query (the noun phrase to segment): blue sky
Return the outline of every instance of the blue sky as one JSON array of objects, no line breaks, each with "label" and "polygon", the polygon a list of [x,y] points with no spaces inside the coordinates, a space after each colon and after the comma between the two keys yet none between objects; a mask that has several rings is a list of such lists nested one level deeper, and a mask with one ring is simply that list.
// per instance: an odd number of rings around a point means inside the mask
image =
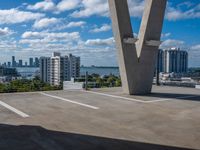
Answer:
[{"label": "blue sky", "polygon": [[[0,58],[1,62],[6,61],[10,61],[12,55],[15,55],[17,59],[22,59],[26,60],[30,57],[50,56],[53,51],[61,51],[63,54],[72,53],[81,57],[82,64],[87,66],[91,65],[108,66],[117,66],[117,59],[115,45],[113,37],[110,18],[109,17],[108,4],[107,0],[27,0],[7,0],[0,2],[0,48],[1,54]],[[200,0],[168,0],[162,36],[163,43],[160,48],[179,47],[188,51],[189,53],[189,66],[200,67]],[[132,24],[134,33],[138,33],[145,1],[143,0],[128,0],[129,4]]]}]

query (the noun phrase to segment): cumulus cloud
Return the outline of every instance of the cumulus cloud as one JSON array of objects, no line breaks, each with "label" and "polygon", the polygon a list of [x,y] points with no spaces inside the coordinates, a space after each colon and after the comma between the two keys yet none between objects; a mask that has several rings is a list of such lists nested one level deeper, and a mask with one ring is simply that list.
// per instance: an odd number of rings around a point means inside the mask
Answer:
[{"label": "cumulus cloud", "polygon": [[44,28],[48,31],[58,31],[63,30],[68,28],[72,28],[79,27],[83,28],[86,23],[85,21],[79,21],[75,22],[71,21],[73,22],[68,22],[63,18],[43,18],[39,20],[36,20],[33,26],[33,28],[38,29],[44,29]]},{"label": "cumulus cloud", "polygon": [[[108,0],[62,0],[58,3],[57,4],[51,0],[44,0],[44,1],[36,3],[36,4],[27,6],[27,9],[32,10],[50,11],[56,13],[77,9],[70,15],[73,17],[78,18],[85,17],[89,17],[93,15],[104,16],[109,16],[109,11]],[[194,6],[192,2],[185,1],[187,2],[185,2],[179,3],[175,6],[170,3],[168,4],[166,14],[166,19],[172,21],[184,19],[191,19],[200,18],[200,11],[199,13],[200,8],[200,4]],[[145,4],[144,5],[145,1],[143,0],[128,0],[130,15],[133,17],[141,17],[143,13]]]},{"label": "cumulus cloud", "polygon": [[98,27],[91,30],[89,31],[93,33],[105,32],[111,30],[111,25],[107,24],[103,24],[102,26],[98,28]]},{"label": "cumulus cloud", "polygon": [[81,1],[82,0],[63,0],[59,3],[58,3],[57,7],[58,11],[62,11],[60,12],[65,11],[66,11],[74,9],[78,7]]},{"label": "cumulus cloud", "polygon": [[82,27],[87,23],[83,21],[79,21],[77,22],[71,22],[66,25],[66,28],[81,27]]},{"label": "cumulus cloud", "polygon": [[108,1],[106,0],[82,0],[81,5],[82,6],[81,9],[76,11],[71,14],[71,16],[77,18],[84,17],[88,17],[93,15],[108,16],[108,12],[109,8],[108,5]]},{"label": "cumulus cloud", "polygon": [[64,41],[76,40],[80,38],[80,34],[77,32],[70,32],[72,33],[64,32],[36,32],[28,31],[22,34],[22,38],[27,39],[44,39],[44,41],[49,42]]},{"label": "cumulus cloud", "polygon": [[134,17],[141,17],[143,13],[144,9],[144,0],[128,0],[129,10],[131,16]]},{"label": "cumulus cloud", "polygon": [[180,47],[184,46],[185,42],[180,40],[170,39],[165,40],[163,43],[162,43],[160,47],[163,48],[167,48],[176,47]]},{"label": "cumulus cloud", "polygon": [[[78,10],[74,11],[71,15],[73,17],[78,18],[85,17],[89,17],[93,15],[105,16],[109,16],[109,11],[108,0],[82,0],[81,5],[80,4],[81,8]],[[133,17],[141,17],[143,13],[144,7],[144,0],[128,0],[130,15]]]},{"label": "cumulus cloud", "polygon": [[51,0],[43,0],[45,1],[35,3],[34,5],[29,5],[28,4],[27,9],[32,10],[48,11],[51,11],[55,13],[58,13],[71,10],[77,8],[79,5],[81,1],[82,0],[62,0],[57,4],[56,4]]},{"label": "cumulus cloud", "polygon": [[51,26],[55,26],[54,25],[59,23],[61,21],[59,19],[55,18],[43,18],[39,20],[36,20],[33,26],[33,28],[39,29],[46,28]]},{"label": "cumulus cloud", "polygon": [[32,5],[28,5],[27,8],[27,9],[32,10],[38,10],[47,11],[51,11],[55,9],[55,7],[54,3],[50,0],[44,0],[44,1],[36,3],[37,4]]},{"label": "cumulus cloud", "polygon": [[191,50],[195,50],[200,51],[200,44],[196,45],[195,45],[191,47]]},{"label": "cumulus cloud", "polygon": [[[167,9],[166,16],[167,19],[171,21],[173,21],[185,19],[195,19],[200,18],[200,4],[194,6],[192,5],[188,5],[189,8],[185,9],[187,10],[184,10],[180,8],[179,9],[180,3],[178,6],[174,7],[173,7],[169,5]],[[194,7],[191,7],[192,6]]]},{"label": "cumulus cloud", "polygon": [[170,34],[172,33],[167,32],[169,33],[164,33],[160,36],[163,38],[166,38],[172,35]]},{"label": "cumulus cloud", "polygon": [[40,13],[36,13],[25,11],[21,11],[17,9],[13,9],[15,8],[11,9],[5,10],[0,10],[0,24],[14,24],[19,23],[26,22],[38,19],[45,16],[44,14]]},{"label": "cumulus cloud", "polygon": [[13,34],[14,32],[7,27],[3,28],[0,28],[0,36],[7,36]]},{"label": "cumulus cloud", "polygon": [[113,46],[114,44],[114,39],[112,36],[111,38],[103,39],[90,39],[85,42],[86,45],[91,46]]}]

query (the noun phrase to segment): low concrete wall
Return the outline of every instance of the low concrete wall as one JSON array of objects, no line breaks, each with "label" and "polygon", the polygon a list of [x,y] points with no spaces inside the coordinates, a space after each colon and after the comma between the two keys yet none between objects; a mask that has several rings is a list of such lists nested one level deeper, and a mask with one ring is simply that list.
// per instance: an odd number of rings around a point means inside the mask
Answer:
[{"label": "low concrete wall", "polygon": [[195,87],[196,89],[200,89],[200,85],[196,85]]},{"label": "low concrete wall", "polygon": [[83,89],[83,84],[84,83],[80,82],[67,81],[63,82],[63,90],[76,89]]}]

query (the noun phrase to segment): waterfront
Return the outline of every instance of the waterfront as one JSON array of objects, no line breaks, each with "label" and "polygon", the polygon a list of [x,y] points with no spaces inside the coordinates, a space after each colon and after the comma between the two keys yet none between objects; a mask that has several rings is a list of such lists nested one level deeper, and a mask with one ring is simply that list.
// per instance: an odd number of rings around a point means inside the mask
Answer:
[{"label": "waterfront", "polygon": [[[119,76],[119,68],[117,67],[81,67],[80,71],[81,75],[85,75],[85,74],[87,70],[88,74],[93,74],[93,73],[101,75],[101,76],[113,74],[117,76]],[[18,67],[16,68],[17,70],[20,74],[21,75],[25,77],[29,77],[34,75],[35,73],[39,71],[39,68],[33,67]]]},{"label": "waterfront", "polygon": [[101,75],[101,76],[113,74],[114,75],[119,76],[119,68],[117,67],[81,67],[80,73],[82,74],[80,75],[85,75],[86,72],[88,72],[88,74],[93,74],[93,73]]}]

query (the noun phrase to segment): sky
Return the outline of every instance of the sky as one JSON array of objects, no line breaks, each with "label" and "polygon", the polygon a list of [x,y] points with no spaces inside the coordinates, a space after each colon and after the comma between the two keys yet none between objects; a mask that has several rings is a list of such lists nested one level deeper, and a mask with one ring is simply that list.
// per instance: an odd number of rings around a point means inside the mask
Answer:
[{"label": "sky", "polygon": [[[1,53],[0,58],[0,62],[11,61],[11,56],[16,56],[16,60],[21,59],[26,60],[30,57],[50,56],[53,51],[61,52],[64,55],[70,53],[81,57],[81,64],[87,66],[93,65],[102,66],[118,66],[114,37],[112,32],[111,21],[109,17],[109,9],[107,0],[6,0],[0,2],[0,49]],[[178,47],[184,50],[187,50],[189,54],[189,67],[200,67],[200,0],[168,0],[163,28],[162,37],[163,42],[160,48],[165,48]],[[128,0],[133,30],[136,36],[138,34],[139,30],[145,2],[144,0]]]}]

